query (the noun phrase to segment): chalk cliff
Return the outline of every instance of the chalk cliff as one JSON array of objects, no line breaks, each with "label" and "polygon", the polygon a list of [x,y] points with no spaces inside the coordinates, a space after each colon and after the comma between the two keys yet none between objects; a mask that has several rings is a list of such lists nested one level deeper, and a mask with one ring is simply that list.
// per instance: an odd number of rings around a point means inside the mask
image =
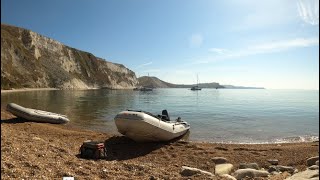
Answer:
[{"label": "chalk cliff", "polygon": [[120,64],[113,63],[97,57],[90,53],[72,48],[52,39],[26,29],[3,24],[1,24],[1,89],[20,88],[45,88],[76,89],[104,88],[117,89],[132,89],[137,85],[138,81],[134,72]]}]

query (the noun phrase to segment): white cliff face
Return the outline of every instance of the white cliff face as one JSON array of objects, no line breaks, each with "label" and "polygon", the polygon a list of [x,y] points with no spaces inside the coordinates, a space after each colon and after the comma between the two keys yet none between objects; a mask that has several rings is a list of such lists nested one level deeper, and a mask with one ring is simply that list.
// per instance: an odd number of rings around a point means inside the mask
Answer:
[{"label": "white cliff face", "polygon": [[90,87],[82,81],[78,79],[75,78],[67,82],[64,82],[62,86],[63,86],[64,89],[86,89],[93,88],[95,87]]},{"label": "white cliff face", "polygon": [[[38,58],[42,56],[40,52],[48,51],[46,52],[49,53],[55,56],[56,57],[56,61],[61,67],[62,68],[68,72],[80,72],[80,68],[79,64],[76,63],[74,56],[71,50],[67,48],[66,50],[66,46],[59,42],[49,38],[45,37],[34,32],[30,31],[31,42],[31,46],[34,46],[34,51],[36,59],[40,59]],[[67,52],[67,55],[63,53],[64,48]]]},{"label": "white cliff face", "polygon": [[130,89],[135,87],[138,82],[134,72],[119,64],[112,63],[96,57],[89,53],[85,52],[66,46],[59,42],[31,31],[7,25],[1,25],[1,43],[4,47],[1,47],[1,74],[5,82],[0,85],[8,88],[16,86],[15,88],[20,87],[49,87],[67,89],[109,88],[116,89]]},{"label": "white cliff face", "polygon": [[[42,50],[47,49],[45,50],[53,52],[57,53],[62,52],[62,50],[64,47],[65,46],[61,43],[52,39],[48,38],[34,32],[30,31],[25,33],[29,33],[29,35],[31,39],[31,46],[33,46]],[[26,30],[20,30],[21,34],[23,33],[21,32]],[[22,40],[22,37],[21,38]]]}]

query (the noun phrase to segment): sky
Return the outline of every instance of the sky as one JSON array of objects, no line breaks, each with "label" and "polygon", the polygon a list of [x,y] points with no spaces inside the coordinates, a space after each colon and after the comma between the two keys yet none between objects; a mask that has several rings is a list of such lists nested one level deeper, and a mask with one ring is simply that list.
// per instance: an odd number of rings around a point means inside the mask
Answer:
[{"label": "sky", "polygon": [[122,64],[135,72],[137,77],[146,76],[155,76],[167,82],[179,84],[196,84],[198,74],[200,83],[217,82],[224,85],[263,87],[270,89],[314,89],[319,90],[319,0],[174,0],[91,0],[53,0],[1,0],[1,23],[22,27],[59,41],[64,44],[93,54],[108,61]]}]

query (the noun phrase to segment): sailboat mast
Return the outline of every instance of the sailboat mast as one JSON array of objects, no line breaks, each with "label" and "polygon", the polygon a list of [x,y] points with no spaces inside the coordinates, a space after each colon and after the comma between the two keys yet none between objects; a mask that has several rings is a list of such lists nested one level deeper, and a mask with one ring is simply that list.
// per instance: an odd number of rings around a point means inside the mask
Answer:
[{"label": "sailboat mast", "polygon": [[199,85],[198,80],[198,73],[197,76],[197,87]]}]

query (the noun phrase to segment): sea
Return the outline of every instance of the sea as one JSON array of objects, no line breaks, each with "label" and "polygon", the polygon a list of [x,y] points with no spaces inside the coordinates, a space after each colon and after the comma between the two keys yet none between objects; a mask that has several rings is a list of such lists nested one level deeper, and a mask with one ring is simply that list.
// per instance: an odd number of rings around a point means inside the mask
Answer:
[{"label": "sea", "polygon": [[83,90],[65,90],[31,91],[7,93],[1,93],[1,108],[4,109],[8,103],[15,103],[25,107],[43,110],[67,115],[70,120],[69,124],[79,128],[119,135],[114,122],[114,117],[120,112],[128,109],[148,111],[154,114],[161,114],[162,110],[166,109],[169,113],[170,118],[173,120],[180,117],[191,125],[190,131],[187,137],[188,141],[194,141],[218,143],[279,143],[319,141],[319,90],[281,90],[259,89],[203,89],[199,91],[193,91],[183,88],[159,88],[148,92],[128,90],[113,90],[105,89]]}]

